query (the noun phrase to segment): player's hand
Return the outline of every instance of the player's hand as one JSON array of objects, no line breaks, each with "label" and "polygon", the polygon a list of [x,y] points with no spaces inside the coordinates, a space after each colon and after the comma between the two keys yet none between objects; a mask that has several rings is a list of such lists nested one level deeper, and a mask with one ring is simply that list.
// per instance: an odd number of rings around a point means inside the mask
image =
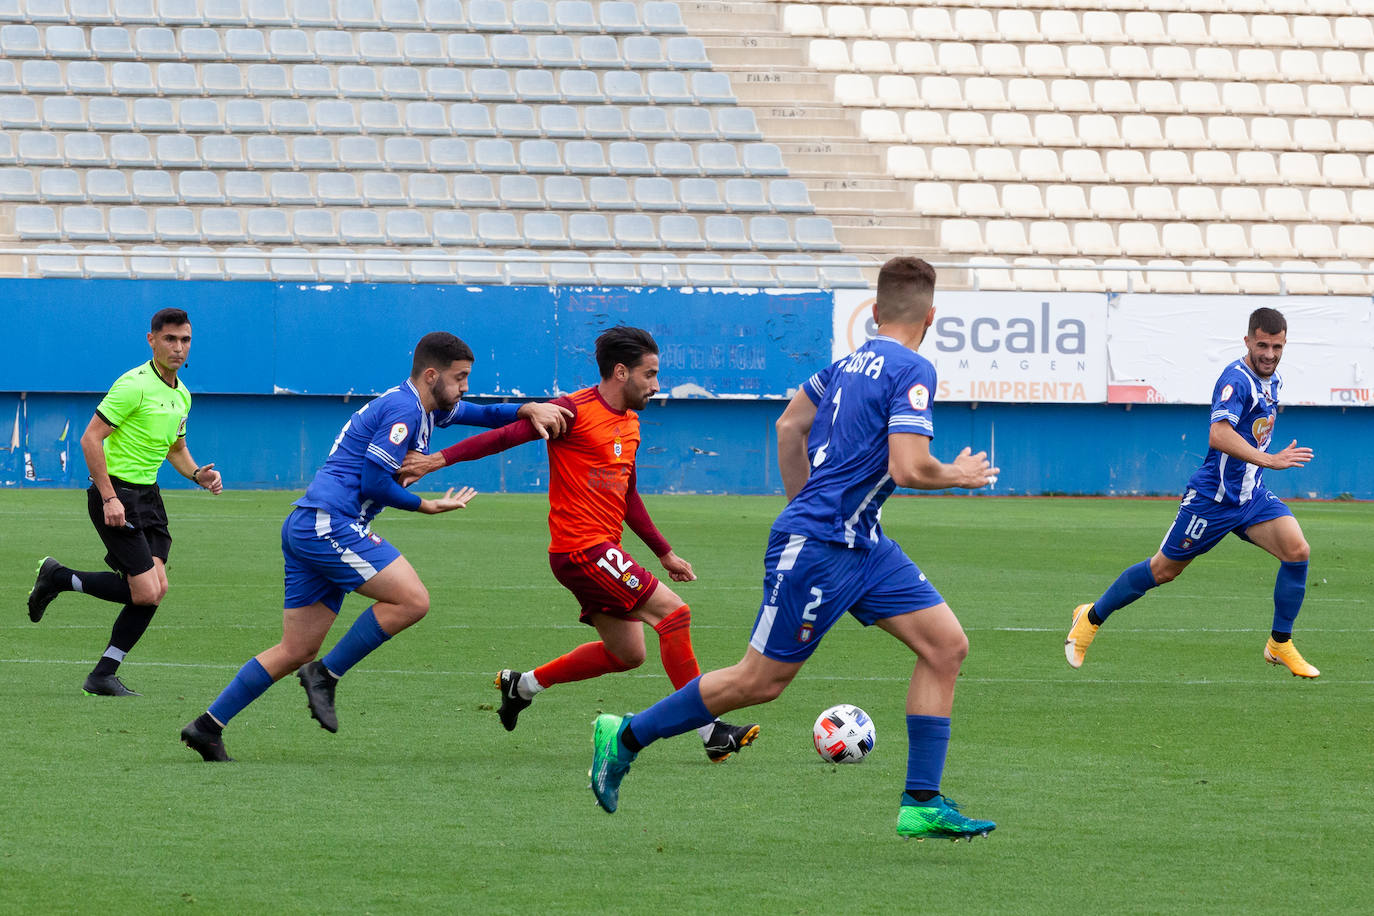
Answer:
[{"label": "player's hand", "polygon": [[475,496],[477,491],[473,488],[466,486],[458,489],[449,488],[443,496],[437,499],[423,499],[418,511],[425,514],[438,514],[466,507],[467,503]]},{"label": "player's hand", "polygon": [[201,487],[216,495],[222,492],[223,487],[221,474],[214,467],[214,463],[201,466],[195,482]]},{"label": "player's hand", "polygon": [[1272,469],[1284,469],[1305,466],[1314,456],[1314,451],[1309,447],[1299,447],[1295,438],[1286,448],[1270,456],[1270,462],[1268,466]]},{"label": "player's hand", "polygon": [[437,453],[430,455],[414,450],[407,452],[401,468],[394,477],[401,486],[405,487],[417,481],[427,474],[440,469],[445,466],[442,454]]},{"label": "player's hand", "polygon": [[671,551],[661,557],[660,561],[672,580],[678,582],[695,581],[697,577],[694,573],[692,565],[688,562]]},{"label": "player's hand", "polygon": [[552,403],[545,402],[523,404],[516,415],[522,418],[529,420],[542,438],[546,440],[558,438],[567,431],[569,421],[574,417],[574,413],[566,407]]},{"label": "player's hand", "polygon": [[959,482],[954,486],[970,489],[978,489],[996,482],[1000,469],[990,465],[986,452],[971,453],[971,448],[965,447],[952,463],[956,470]]},{"label": "player's hand", "polygon": [[116,496],[104,502],[103,508],[105,525],[121,529],[126,523],[126,512],[121,500]]}]

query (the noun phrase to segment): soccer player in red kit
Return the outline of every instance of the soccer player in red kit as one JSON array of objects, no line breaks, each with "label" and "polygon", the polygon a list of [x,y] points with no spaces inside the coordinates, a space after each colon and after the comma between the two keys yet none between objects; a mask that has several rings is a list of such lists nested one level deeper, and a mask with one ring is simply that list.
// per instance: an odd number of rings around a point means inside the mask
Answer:
[{"label": "soccer player in red kit", "polygon": [[[701,674],[690,639],[690,612],[686,603],[668,586],[634,560],[621,544],[625,524],[651,549],[674,582],[695,580],[692,564],[677,555],[653,523],[636,488],[635,459],[640,442],[639,411],[658,390],[659,350],[652,336],[642,329],[620,326],[605,331],[595,342],[601,383],[552,401],[573,413],[564,435],[547,440],[550,469],[550,563],[555,577],[579,599],[582,621],[594,627],[600,637],[529,671],[501,670],[495,682],[503,697],[498,716],[506,730],[514,730],[518,716],[539,692],[551,686],[638,668],[646,658],[643,624],[650,624],[657,634],[663,667],[676,688]],[[404,485],[447,464],[480,458],[541,437],[532,424],[523,420],[485,434],[474,436],[433,455],[409,455],[399,477]],[[717,720],[698,729],[710,760],[718,762],[752,742],[758,734],[758,725],[734,726]]]}]

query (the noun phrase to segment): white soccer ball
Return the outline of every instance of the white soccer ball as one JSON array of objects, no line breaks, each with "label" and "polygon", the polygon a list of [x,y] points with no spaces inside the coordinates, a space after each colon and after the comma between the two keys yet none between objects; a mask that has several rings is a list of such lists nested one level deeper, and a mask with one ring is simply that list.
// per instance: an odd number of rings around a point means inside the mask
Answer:
[{"label": "white soccer ball", "polygon": [[876,738],[874,726],[870,717],[859,707],[847,704],[840,704],[829,708],[820,714],[813,727],[813,737],[816,750],[823,760],[833,763],[858,763],[874,749]]}]

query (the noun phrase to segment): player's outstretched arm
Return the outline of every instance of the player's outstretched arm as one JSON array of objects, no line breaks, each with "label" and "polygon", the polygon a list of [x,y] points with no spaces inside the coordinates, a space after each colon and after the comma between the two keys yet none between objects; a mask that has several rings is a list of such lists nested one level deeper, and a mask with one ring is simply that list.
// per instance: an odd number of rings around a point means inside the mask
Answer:
[{"label": "player's outstretched arm", "polygon": [[438,514],[464,508],[477,492],[473,487],[449,488],[443,496],[436,499],[422,499],[417,510],[424,514]]},{"label": "player's outstretched arm", "polygon": [[1212,423],[1209,429],[1209,446],[1237,459],[1269,469],[1284,469],[1304,466],[1315,456],[1311,448],[1298,446],[1295,440],[1279,452],[1271,454],[1249,445],[1228,420],[1222,419]]},{"label": "player's outstretched arm", "polygon": [[396,477],[401,486],[408,486],[427,474],[457,462],[476,460],[540,438],[540,433],[531,420],[522,419],[502,427],[465,439],[434,454],[426,455],[417,451],[408,452]]},{"label": "player's outstretched arm", "polygon": [[786,496],[789,501],[798,494],[809,478],[810,460],[807,451],[808,436],[818,409],[804,390],[798,390],[775,424],[778,444],[778,462]]},{"label": "player's outstretched arm", "polygon": [[527,420],[533,425],[540,438],[545,440],[556,439],[567,431],[575,415],[574,411],[563,405],[555,402],[532,402],[521,405],[516,417]]},{"label": "player's outstretched arm", "polygon": [[981,488],[995,481],[1000,469],[990,465],[985,452],[972,453],[970,447],[965,447],[951,463],[942,463],[930,453],[930,438],[914,433],[894,433],[889,435],[889,473],[897,485],[914,489]]}]

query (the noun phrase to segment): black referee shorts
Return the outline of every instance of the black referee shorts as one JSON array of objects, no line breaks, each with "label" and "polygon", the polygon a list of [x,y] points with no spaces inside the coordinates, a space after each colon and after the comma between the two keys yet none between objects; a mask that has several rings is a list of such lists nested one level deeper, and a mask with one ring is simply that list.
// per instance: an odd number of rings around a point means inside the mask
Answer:
[{"label": "black referee shorts", "polygon": [[95,528],[107,550],[105,561],[113,569],[130,577],[144,573],[154,568],[153,558],[158,557],[166,563],[170,552],[171,540],[167,517],[158,486],[130,483],[111,476],[111,481],[125,510],[126,521],[123,527],[111,527],[105,523],[103,499],[94,484],[88,490],[88,511]]}]

